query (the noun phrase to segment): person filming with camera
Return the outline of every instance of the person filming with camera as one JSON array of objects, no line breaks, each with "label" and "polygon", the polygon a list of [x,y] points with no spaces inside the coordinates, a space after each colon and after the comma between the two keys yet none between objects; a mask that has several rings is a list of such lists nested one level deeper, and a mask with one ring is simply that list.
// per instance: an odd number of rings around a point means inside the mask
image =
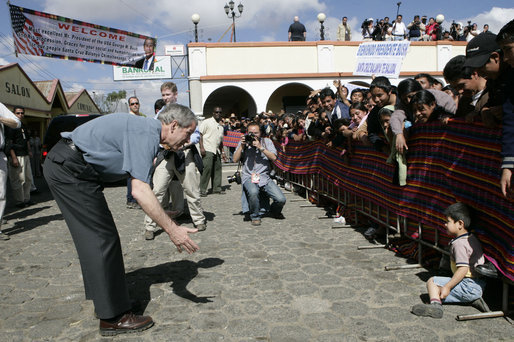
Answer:
[{"label": "person filming with camera", "polygon": [[286,202],[286,198],[278,186],[274,183],[270,177],[270,173],[272,168],[271,164],[277,159],[277,152],[273,143],[269,138],[261,138],[260,126],[256,123],[250,123],[247,128],[247,134],[242,136],[233,156],[234,163],[241,161],[243,166],[241,179],[244,192],[248,201],[251,221],[252,225],[257,226],[261,225],[261,214],[259,196],[262,191],[273,200],[270,210],[270,216],[279,219],[283,219],[282,210]]}]

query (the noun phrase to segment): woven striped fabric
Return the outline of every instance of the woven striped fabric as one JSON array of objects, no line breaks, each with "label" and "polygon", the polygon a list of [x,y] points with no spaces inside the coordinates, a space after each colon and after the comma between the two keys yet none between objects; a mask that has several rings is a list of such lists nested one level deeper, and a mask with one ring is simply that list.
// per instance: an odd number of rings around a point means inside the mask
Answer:
[{"label": "woven striped fabric", "polygon": [[241,139],[242,133],[235,131],[227,131],[227,134],[224,136],[223,145],[229,147],[237,147],[238,144]]},{"label": "woven striped fabric", "polygon": [[387,156],[369,147],[355,142],[349,159],[349,163],[345,164],[340,156],[340,150],[328,148],[320,141],[301,143],[292,142],[287,145],[285,154],[281,149],[277,149],[279,155],[276,164],[281,170],[297,174],[307,174],[318,173],[329,182],[350,193],[368,199],[373,203],[423,225],[423,240],[435,242],[435,230],[438,229],[439,245],[448,241],[444,226],[446,220],[443,214],[444,209],[454,202],[464,202],[473,209],[472,229],[482,243],[486,255],[508,279],[514,280],[514,200],[504,198],[499,187],[501,173],[500,138],[501,131],[497,129],[489,129],[480,124],[470,124],[456,118],[447,125],[435,123],[412,127],[409,140],[407,186],[401,187],[393,184],[394,166],[386,163]]}]

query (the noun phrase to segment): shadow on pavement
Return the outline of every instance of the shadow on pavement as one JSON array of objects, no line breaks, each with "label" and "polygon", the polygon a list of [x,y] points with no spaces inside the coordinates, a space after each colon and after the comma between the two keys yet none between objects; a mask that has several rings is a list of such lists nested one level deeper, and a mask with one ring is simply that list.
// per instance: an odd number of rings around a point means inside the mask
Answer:
[{"label": "shadow on pavement", "polygon": [[47,224],[48,223],[57,220],[63,220],[62,214],[53,214],[55,215],[50,215],[31,219],[27,219],[20,221],[15,222],[13,227],[3,229],[3,232],[9,235],[13,235],[29,231]]},{"label": "shadow on pavement", "polygon": [[198,274],[198,268],[211,268],[223,264],[224,260],[217,258],[206,258],[197,262],[185,260],[170,262],[147,268],[143,268],[127,273],[126,278],[131,298],[140,305],[133,309],[139,313],[143,313],[150,299],[150,288],[152,284],[169,283],[174,293],[178,296],[196,303],[205,303],[212,302],[208,296],[202,297],[197,296],[188,290],[187,286]]}]

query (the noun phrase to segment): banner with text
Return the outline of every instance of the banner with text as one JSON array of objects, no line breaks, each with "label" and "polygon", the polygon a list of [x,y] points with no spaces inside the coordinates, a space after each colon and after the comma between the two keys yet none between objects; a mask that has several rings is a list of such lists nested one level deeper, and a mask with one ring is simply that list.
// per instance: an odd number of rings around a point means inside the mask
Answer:
[{"label": "banner with text", "polygon": [[113,75],[114,81],[140,80],[159,79],[172,79],[172,75],[171,56],[155,56],[154,61],[154,65],[153,70],[146,71],[143,69],[137,68],[130,66],[113,66]]},{"label": "banner with text", "polygon": [[410,45],[410,41],[390,41],[386,42],[365,42],[360,44],[357,53],[357,62],[355,70],[353,74],[359,76],[383,76],[393,78],[398,78],[403,61]]},{"label": "banner with text", "polygon": [[39,56],[60,58],[88,62],[118,65],[139,66],[138,61],[145,60],[145,40],[150,42],[151,47],[146,49],[146,55],[152,55],[155,48],[155,39],[147,36],[72,19],[16,6],[9,4],[15,46],[18,53]]}]

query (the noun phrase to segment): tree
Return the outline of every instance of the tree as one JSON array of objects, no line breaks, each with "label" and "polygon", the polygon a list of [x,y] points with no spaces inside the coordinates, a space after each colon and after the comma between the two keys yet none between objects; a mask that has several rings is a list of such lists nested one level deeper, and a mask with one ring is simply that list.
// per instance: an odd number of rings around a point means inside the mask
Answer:
[{"label": "tree", "polygon": [[115,113],[119,105],[119,101],[126,98],[126,90],[120,90],[118,91],[114,91],[107,94],[108,95],[94,93],[94,100],[97,104],[103,114]]}]

